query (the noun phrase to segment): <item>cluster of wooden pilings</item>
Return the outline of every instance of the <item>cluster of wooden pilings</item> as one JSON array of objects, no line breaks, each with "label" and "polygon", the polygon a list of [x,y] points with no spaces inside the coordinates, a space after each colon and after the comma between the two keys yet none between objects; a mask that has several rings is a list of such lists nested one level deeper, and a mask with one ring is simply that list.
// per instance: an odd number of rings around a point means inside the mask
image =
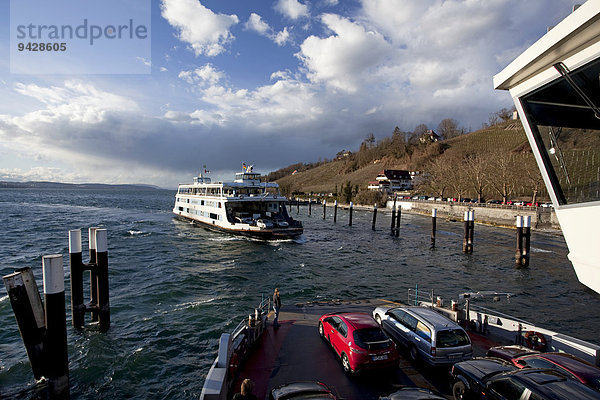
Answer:
[{"label": "cluster of wooden pilings", "polygon": [[[517,234],[517,249],[515,255],[516,264],[520,266],[529,266],[531,219],[531,216],[518,216],[516,220]],[[474,246],[474,232],[475,214],[474,210],[469,210],[464,213],[463,253],[472,255]],[[397,205],[395,197],[391,212],[391,221],[390,234],[394,237],[399,237],[400,233],[401,217],[401,207]],[[431,218],[431,249],[435,248],[436,242],[437,216],[437,209],[432,209]],[[375,232],[378,209],[376,203],[373,207],[373,214],[371,228]],[[352,227],[353,202],[349,203],[348,225]],[[334,210],[333,215],[333,222],[337,224],[337,217],[338,201],[335,200],[333,206]],[[327,201],[323,199],[322,204],[323,208],[322,217],[325,221],[327,213]],[[309,199],[306,203],[308,207],[308,214],[312,215],[312,206],[313,200]],[[300,213],[300,202],[296,199],[296,212]],[[290,213],[292,210],[292,204],[290,201],[289,205]]]},{"label": "cluster of wooden pilings", "polygon": [[[18,269],[13,273],[3,277],[17,323],[36,381],[42,382],[47,379],[50,398],[70,398],[68,363],[64,271],[63,258],[62,254],[42,256],[42,267],[44,299],[43,303],[31,267]],[[69,230],[70,276],[72,320],[73,326],[78,329],[84,328],[84,312],[92,313],[91,323],[97,323],[101,332],[106,332],[110,325],[110,312],[109,307],[107,233],[106,229],[89,228],[89,246],[90,262],[86,264],[82,263],[81,230]],[[85,305],[83,299],[83,273],[86,269],[90,271],[90,302]]]}]

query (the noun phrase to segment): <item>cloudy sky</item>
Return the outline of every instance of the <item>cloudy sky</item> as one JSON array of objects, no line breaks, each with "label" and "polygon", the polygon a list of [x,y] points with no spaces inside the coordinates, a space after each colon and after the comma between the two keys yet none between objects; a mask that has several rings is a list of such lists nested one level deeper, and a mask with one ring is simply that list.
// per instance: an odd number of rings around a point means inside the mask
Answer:
[{"label": "cloudy sky", "polygon": [[[422,122],[435,129],[442,119],[452,117],[468,129],[478,129],[491,112],[513,105],[507,92],[494,92],[491,78],[571,11],[574,0],[145,0],[151,19],[151,51],[135,57],[135,51],[120,49],[94,51],[108,61],[129,57],[139,64],[141,73],[82,73],[76,60],[58,57],[58,61],[30,53],[27,63],[35,72],[21,70],[14,65],[18,40],[10,12],[10,3],[24,0],[0,0],[0,180],[46,180],[70,182],[147,183],[170,188],[187,181],[205,165],[216,178],[226,178],[244,162],[254,164],[259,172],[267,172],[289,164],[333,157],[341,149],[355,150],[370,132],[378,139],[391,135],[395,125],[409,132]],[[82,12],[62,1],[50,19],[60,14],[82,19]],[[84,63],[89,57],[71,50]],[[41,20],[38,24],[59,23]],[[32,16],[37,7],[31,3]]]}]

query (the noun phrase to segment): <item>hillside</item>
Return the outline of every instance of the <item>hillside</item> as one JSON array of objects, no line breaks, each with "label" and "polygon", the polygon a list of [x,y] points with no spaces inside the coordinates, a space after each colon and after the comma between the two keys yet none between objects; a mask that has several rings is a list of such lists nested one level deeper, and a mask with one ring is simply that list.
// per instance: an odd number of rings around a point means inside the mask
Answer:
[{"label": "hillside", "polygon": [[[340,193],[342,185],[348,182],[362,190],[384,169],[400,169],[424,172],[424,176],[434,175],[434,165],[449,172],[458,169],[467,169],[467,160],[478,159],[491,165],[493,157],[511,161],[516,165],[527,166],[527,170],[533,170],[539,175],[537,167],[533,168],[534,159],[524,131],[519,121],[509,121],[443,141],[433,143],[405,142],[401,138],[384,138],[368,149],[363,143],[359,151],[343,158],[323,163],[303,171],[299,170],[294,174],[289,173],[285,176],[276,180],[285,194],[300,192],[307,193]],[[468,182],[468,178],[461,177],[463,188],[455,186],[453,190],[476,197],[477,190],[471,188],[473,182]],[[434,189],[430,181],[421,183],[414,189],[426,193],[442,192],[446,189]],[[514,188],[514,194],[529,195],[530,189],[524,184]],[[458,178],[451,179],[446,176],[445,181],[455,180],[458,184]],[[493,198],[490,188],[487,194]]]}]

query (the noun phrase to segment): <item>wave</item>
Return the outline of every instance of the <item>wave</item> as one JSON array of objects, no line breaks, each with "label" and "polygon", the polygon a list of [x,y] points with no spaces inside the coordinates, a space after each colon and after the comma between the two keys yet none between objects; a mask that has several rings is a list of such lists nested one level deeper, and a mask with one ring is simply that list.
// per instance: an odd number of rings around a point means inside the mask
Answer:
[{"label": "wave", "polygon": [[7,294],[6,296],[0,297],[0,303],[1,303],[6,300],[10,298],[9,297]]},{"label": "wave", "polygon": [[531,247],[531,252],[542,253],[552,253],[554,252],[550,250],[540,249],[542,248]]}]

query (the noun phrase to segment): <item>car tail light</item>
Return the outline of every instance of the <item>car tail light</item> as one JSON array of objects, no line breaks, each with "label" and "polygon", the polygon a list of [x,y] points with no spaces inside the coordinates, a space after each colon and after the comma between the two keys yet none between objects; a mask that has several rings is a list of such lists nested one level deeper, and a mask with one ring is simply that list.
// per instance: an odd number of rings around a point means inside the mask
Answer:
[{"label": "car tail light", "polygon": [[436,355],[436,349],[435,347],[431,347],[431,355],[435,357]]},{"label": "car tail light", "polygon": [[354,353],[363,354],[367,353],[367,352],[358,348],[352,347],[350,347],[350,351]]}]

